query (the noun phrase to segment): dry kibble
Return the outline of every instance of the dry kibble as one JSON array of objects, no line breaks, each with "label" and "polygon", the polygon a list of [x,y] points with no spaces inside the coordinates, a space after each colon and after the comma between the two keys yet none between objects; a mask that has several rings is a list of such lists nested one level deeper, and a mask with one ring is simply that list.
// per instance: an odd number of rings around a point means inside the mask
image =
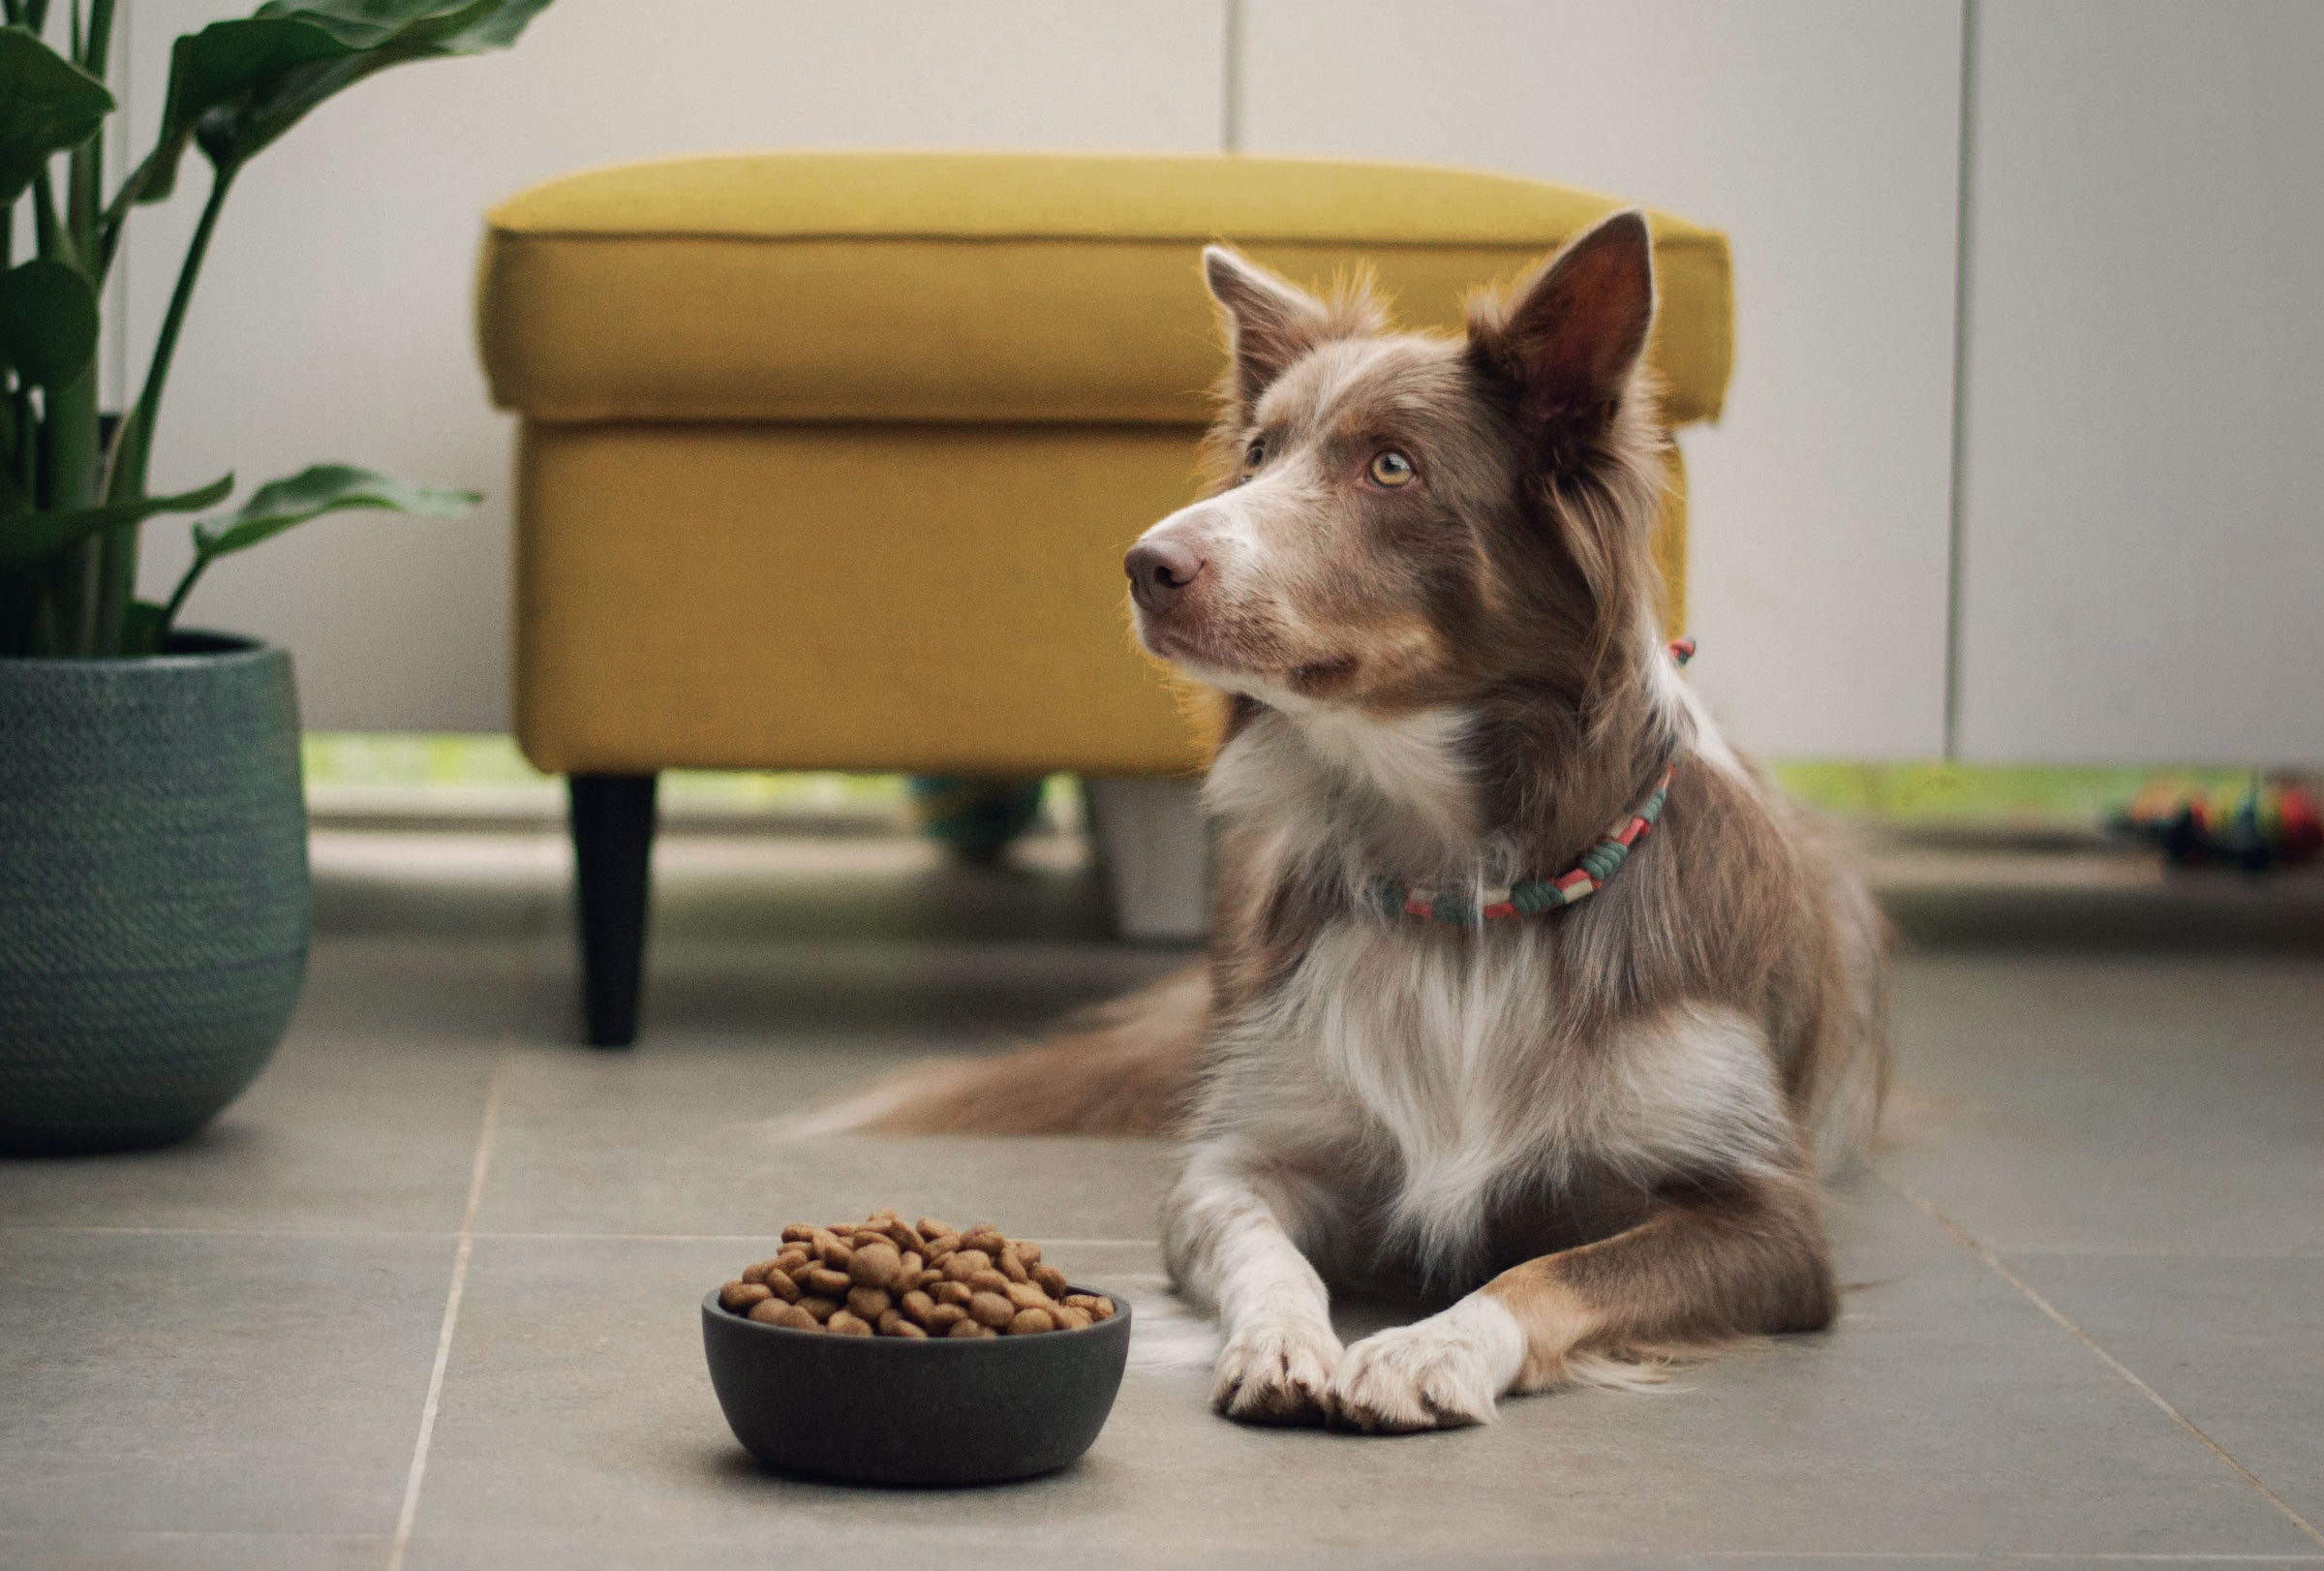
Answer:
[{"label": "dry kibble", "polygon": [[902,1257],[894,1245],[883,1238],[875,1237],[873,1241],[856,1248],[848,1267],[848,1275],[856,1284],[885,1290],[893,1284],[902,1269]]},{"label": "dry kibble", "polygon": [[932,1217],[906,1223],[893,1208],[883,1208],[862,1222],[786,1225],[778,1254],[749,1265],[738,1279],[722,1284],[718,1300],[724,1309],[765,1324],[847,1335],[924,1340],[931,1337],[976,1339],[1079,1330],[1114,1317],[1114,1307],[1103,1295],[1070,1292],[1063,1272],[1044,1263],[1039,1244],[1007,1238],[988,1223],[962,1232]]},{"label": "dry kibble", "polygon": [[807,1268],[797,1278],[801,1286],[819,1296],[842,1299],[854,1284],[846,1272],[824,1266]]},{"label": "dry kibble", "polygon": [[747,1314],[753,1306],[774,1296],[772,1292],[761,1283],[740,1279],[727,1282],[721,1288],[719,1300],[721,1308],[732,1313]]},{"label": "dry kibble", "polygon": [[822,1329],[819,1323],[796,1305],[774,1299],[759,1302],[750,1311],[749,1318],[762,1323],[799,1330],[817,1331]]}]

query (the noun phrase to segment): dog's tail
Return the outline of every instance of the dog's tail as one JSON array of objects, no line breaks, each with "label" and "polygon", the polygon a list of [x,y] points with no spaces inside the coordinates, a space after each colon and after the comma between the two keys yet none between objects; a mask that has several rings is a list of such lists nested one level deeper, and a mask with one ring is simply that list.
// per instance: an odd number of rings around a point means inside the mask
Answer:
[{"label": "dog's tail", "polygon": [[1169,1130],[1191,1089],[1209,1008],[1208,975],[1199,964],[1066,1022],[1055,1034],[1024,1050],[994,1057],[946,1059],[908,1067],[864,1093],[808,1117],[798,1130],[811,1135],[851,1130],[920,1133],[1031,1134],[1147,1134]]},{"label": "dog's tail", "polygon": [[1812,1050],[1815,1056],[1806,1084],[1806,1122],[1817,1168],[1828,1177],[1849,1171],[1869,1154],[1889,1088],[1887,962],[1894,936],[1888,922],[1864,882],[1851,872],[1837,870],[1832,874],[1831,945],[1826,1015]]}]

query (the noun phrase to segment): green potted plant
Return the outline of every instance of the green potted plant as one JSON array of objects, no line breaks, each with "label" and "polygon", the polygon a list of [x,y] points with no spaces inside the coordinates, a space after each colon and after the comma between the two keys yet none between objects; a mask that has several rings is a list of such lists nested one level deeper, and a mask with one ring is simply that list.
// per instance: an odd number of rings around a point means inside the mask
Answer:
[{"label": "green potted plant", "polygon": [[[230,495],[231,475],[192,490],[155,496],[146,481],[156,421],[200,264],[230,189],[249,162],[330,95],[389,65],[505,47],[549,0],[280,0],[175,40],[162,122],[153,149],[107,191],[101,130],[118,105],[105,84],[114,0],[76,0],[53,29],[48,0],[0,0],[0,1152],[116,1150],[180,1138],[201,1127],[253,1079],[278,1045],[304,976],[310,904],[295,698],[288,653],[249,639],[176,628],[188,591],[212,563],[321,514],[356,508],[442,513],[474,502],[474,495],[408,486],[347,464],[321,464],[257,488],[238,508],[194,524],[195,559],[173,594],[158,603],[136,597],[138,528],[157,514],[206,512]],[[169,198],[189,146],[209,164],[208,191],[133,403],[117,418],[99,413],[96,361],[104,283],[135,208]],[[36,253],[20,261],[8,251],[27,231]]]}]

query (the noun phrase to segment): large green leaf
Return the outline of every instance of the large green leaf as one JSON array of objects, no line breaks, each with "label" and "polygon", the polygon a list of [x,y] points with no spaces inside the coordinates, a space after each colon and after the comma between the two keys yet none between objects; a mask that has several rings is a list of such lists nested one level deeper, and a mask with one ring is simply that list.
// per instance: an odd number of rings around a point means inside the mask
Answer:
[{"label": "large green leaf", "polygon": [[159,142],[123,189],[131,200],[151,201],[169,196],[183,150],[197,137],[211,161],[229,168],[249,159],[334,93],[375,72],[410,60],[476,52],[511,45],[547,0],[275,0],[246,18],[217,22],[175,41]]},{"label": "large green leaf", "polygon": [[478,493],[413,486],[367,470],[342,464],[322,464],[260,487],[235,512],[220,520],[198,523],[193,531],[198,558],[206,561],[243,550],[296,525],[330,512],[351,509],[383,509],[409,513],[442,515],[462,510],[480,500]]},{"label": "large green leaf", "polygon": [[349,48],[323,28],[305,21],[250,18],[217,22],[174,41],[161,133],[154,149],[124,185],[123,195],[136,201],[156,202],[173,194],[177,166],[201,115],[306,65],[345,58]]},{"label": "large green leaf", "polygon": [[80,144],[96,133],[116,103],[102,82],[56,52],[25,26],[0,26],[0,208],[14,201],[25,191],[49,156]]},{"label": "large green leaf", "polygon": [[86,369],[95,353],[99,330],[98,304],[93,291],[77,270],[54,260],[35,259],[0,275],[0,364],[15,368],[23,382],[50,388],[69,385]]},{"label": "large green leaf", "polygon": [[196,511],[215,504],[230,491],[233,477],[229,475],[208,485],[173,496],[134,499],[89,508],[25,513],[0,521],[0,569],[21,569],[41,562],[61,549],[88,537],[163,512]]},{"label": "large green leaf", "polygon": [[325,29],[351,49],[349,57],[336,61],[320,61],[289,71],[241,102],[222,106],[202,116],[197,138],[211,161],[227,168],[240,164],[280,137],[314,108],[365,76],[406,61],[481,52],[510,46],[550,0],[270,0],[258,15],[265,20],[295,20]]},{"label": "large green leaf", "polygon": [[256,15],[261,17],[303,16],[326,27],[349,44],[369,48],[390,41],[426,42],[443,53],[474,52],[513,44],[533,15],[545,9],[550,0],[520,4],[481,3],[476,0],[267,0]]}]

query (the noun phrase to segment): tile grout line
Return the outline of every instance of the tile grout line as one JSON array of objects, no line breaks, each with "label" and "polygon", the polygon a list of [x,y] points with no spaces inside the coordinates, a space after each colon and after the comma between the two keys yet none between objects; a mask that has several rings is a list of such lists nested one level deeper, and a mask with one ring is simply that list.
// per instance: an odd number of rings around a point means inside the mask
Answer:
[{"label": "tile grout line", "polygon": [[[368,1239],[459,1239],[463,1229],[369,1229],[343,1227],[282,1228],[259,1227],[161,1227],[61,1223],[0,1223],[0,1236],[15,1233],[84,1233],[147,1237],[248,1237],[270,1238],[358,1237]],[[578,1241],[754,1244],[768,1242],[770,1233],[738,1233],[734,1234],[472,1230],[466,1235],[481,1241]],[[1160,1248],[1160,1239],[1059,1237],[1040,1240],[1046,1248]],[[2268,1255],[2244,1256],[2203,1255],[2194,1258],[2314,1259],[2309,1254]]]},{"label": "tile grout line", "polygon": [[[375,1239],[457,1239],[460,1229],[368,1228],[357,1226],[274,1227],[264,1226],[146,1226],[71,1222],[0,1222],[0,1237],[23,1233],[76,1233],[152,1237],[232,1237],[293,1238],[353,1236]],[[2324,1260],[2324,1248],[2219,1249],[2059,1243],[2036,1243],[2012,1248],[2020,1256],[2048,1256],[2083,1259],[2267,1262],[2312,1262]],[[502,1241],[575,1241],[701,1243],[749,1243],[769,1237],[763,1233],[670,1233],[569,1231],[477,1230],[475,1239]],[[1045,1247],[1112,1248],[1160,1248],[1159,1239],[1064,1237],[1040,1239]]]},{"label": "tile grout line", "polygon": [[402,1502],[384,1571],[401,1571],[412,1536],[457,1322],[476,1233],[475,1224],[487,1174],[503,1090],[512,1058],[505,1052],[488,1086],[465,1210],[431,1372]]},{"label": "tile grout line", "polygon": [[[2246,1553],[2073,1552],[2008,1551],[2011,1564],[2022,1561],[2066,1564],[2161,1564],[2177,1567],[2194,1563],[2257,1564],[2270,1566],[2324,1564],[2324,1555]],[[1931,1561],[1959,1562],[1978,1559],[1976,1552],[1962,1550],[1912,1551],[1802,1550],[1734,1551],[1699,1549],[1690,1552],[1691,1558],[1725,1561],[1779,1560],[1784,1564],[1830,1560],[1917,1563]],[[1645,1551],[1607,1551],[1611,1557],[1661,1565],[1667,1561]]]},{"label": "tile grout line", "polygon": [[[688,1234],[553,1232],[478,1232],[477,1238],[511,1241],[572,1241],[706,1243],[769,1245],[775,1242],[772,1233],[723,1234]],[[1062,1237],[1037,1240],[1045,1249],[1062,1248],[1160,1248],[1160,1239]]]},{"label": "tile grout line", "polygon": [[2012,1271],[2000,1255],[1976,1239],[1940,1208],[1907,1185],[1883,1174],[1881,1179],[2016,1290],[2050,1320],[2080,1341],[2087,1349],[2182,1429],[2207,1447],[2308,1537],[2324,1547],[2324,1534],[2159,1393]]}]

